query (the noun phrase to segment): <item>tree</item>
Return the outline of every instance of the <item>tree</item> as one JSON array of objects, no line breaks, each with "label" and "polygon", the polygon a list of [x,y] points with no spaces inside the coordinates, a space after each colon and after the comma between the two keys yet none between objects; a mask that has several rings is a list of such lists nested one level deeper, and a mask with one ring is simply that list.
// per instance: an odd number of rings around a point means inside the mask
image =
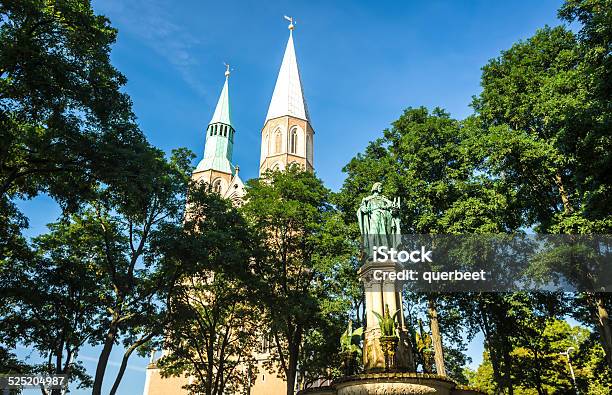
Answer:
[{"label": "tree", "polygon": [[[587,82],[589,86],[588,93],[592,99],[593,109],[599,121],[594,124],[599,128],[609,126],[611,113],[610,108],[611,99],[609,93],[612,88],[612,59],[610,45],[612,37],[612,30],[610,22],[612,15],[610,0],[566,0],[557,14],[560,18],[570,23],[575,22],[579,23],[580,27],[578,34],[579,44],[579,50],[582,56],[582,62],[581,66],[583,73],[589,76]],[[604,161],[599,163],[608,167],[609,163]]]},{"label": "tree", "polygon": [[468,379],[468,384],[473,387],[485,392],[487,394],[495,394],[496,389],[493,378],[493,371],[491,363],[487,352],[485,351],[483,354],[483,361],[474,372],[471,368],[467,368],[465,374]]},{"label": "tree", "polygon": [[[0,4],[0,240],[0,273],[3,292],[13,287],[20,275],[21,284],[28,284],[30,280],[15,270],[26,262],[31,270],[52,270],[53,263],[34,262],[21,231],[28,223],[13,203],[14,198],[31,198],[41,193],[47,193],[60,204],[66,216],[80,211],[90,213],[114,209],[117,202],[107,201],[104,207],[88,204],[100,198],[99,191],[104,190],[107,195],[137,196],[152,162],[159,161],[160,153],[149,145],[136,124],[129,96],[121,91],[127,79],[110,64],[110,48],[118,35],[106,18],[95,14],[89,1],[71,1],[26,0],[22,1],[5,1]],[[1,313],[3,318],[21,305],[14,297]],[[33,296],[23,292],[25,305],[35,308]],[[2,343],[12,346],[16,340],[3,332]],[[52,236],[61,241],[66,230],[57,228]],[[52,289],[66,287],[70,284],[53,284]],[[101,369],[94,385],[99,386]],[[101,366],[106,363],[102,357]]]},{"label": "tree", "polygon": [[[2,316],[2,332],[20,339],[20,343],[36,350],[46,362],[34,367],[34,371],[49,374],[65,374],[70,376],[70,380],[84,387],[91,386],[92,379],[85,371],[77,357],[81,348],[86,343],[97,344],[101,329],[97,322],[98,316],[105,314],[101,295],[107,287],[100,283],[94,267],[100,264],[98,246],[87,231],[87,220],[77,217],[73,217],[49,226],[52,232],[38,237],[33,241],[38,255],[20,266],[23,274],[15,285],[7,289],[7,300],[14,301],[13,308]],[[52,390],[59,395],[61,390]]]},{"label": "tree", "polygon": [[[124,374],[128,359],[133,352],[162,333],[165,314],[165,300],[175,284],[180,269],[159,259],[166,249],[175,246],[168,237],[170,224],[181,223],[191,154],[186,151],[177,151],[171,160],[167,161],[159,151],[152,151],[147,162],[142,163],[148,170],[122,189],[99,186],[95,198],[89,199],[79,212],[52,225],[50,233],[36,238],[34,244],[36,256],[25,260],[10,260],[12,275],[2,285],[11,309],[2,312],[2,332],[5,339],[16,339],[36,348],[48,361],[43,368],[47,372],[70,373],[85,386],[94,386],[93,393],[100,392],[109,355],[115,344],[122,342],[126,349],[120,368],[110,392],[115,393]],[[93,380],[82,371],[77,358],[81,346],[86,343],[103,346]]]},{"label": "tree", "polygon": [[[12,0],[1,2],[0,11],[0,197],[34,197],[40,192],[46,192],[66,207],[71,206],[99,180],[108,184],[129,174],[129,165],[137,162],[138,152],[147,151],[146,140],[135,124],[129,96],[120,90],[127,80],[110,63],[110,47],[115,41],[117,32],[105,17],[94,14],[89,1]],[[125,164],[117,169],[117,163]]]},{"label": "tree", "polygon": [[238,212],[230,203],[209,190],[209,185],[201,183],[192,186],[189,195],[188,211],[184,225],[175,225],[183,229],[176,231],[181,234],[175,241],[175,248],[165,250],[164,259],[181,268],[181,275],[169,299],[168,323],[165,328],[163,346],[167,354],[156,362],[165,376],[186,374],[194,379],[186,388],[193,394],[221,395],[228,392],[241,393],[255,382],[256,369],[252,354],[258,344],[257,334],[259,309],[254,300],[257,279],[254,274],[258,259],[256,238]]},{"label": "tree", "polygon": [[252,355],[258,345],[256,315],[254,307],[244,302],[243,289],[227,276],[217,272],[202,272],[210,278],[187,278],[182,284],[180,291],[175,291],[171,303],[171,316],[163,348],[169,353],[158,360],[157,365],[162,371],[164,376],[175,375],[187,375],[195,379],[184,387],[191,393],[212,395],[223,394],[228,392],[243,393],[256,381],[256,362]]},{"label": "tree", "polygon": [[8,0],[0,3],[0,276],[9,278],[15,275],[12,270],[19,260],[30,259],[27,242],[21,235],[21,230],[27,227],[27,219],[15,206],[14,199],[29,199],[43,192],[55,199],[67,215],[78,211],[80,203],[93,197],[100,182],[110,189],[129,184],[140,173],[142,160],[153,151],[136,125],[129,96],[121,90],[127,79],[110,64],[110,47],[115,41],[117,33],[106,18],[95,14],[89,1],[56,0]]},{"label": "tree", "polygon": [[[327,322],[333,320],[338,323],[335,354],[339,351],[339,337],[342,332],[350,302],[338,298],[334,280],[343,262],[349,261],[351,251],[344,234],[344,223],[329,203],[331,194],[314,175],[294,168],[284,172],[267,173],[262,179],[248,182],[245,203],[241,210],[256,233],[263,237],[263,249],[266,253],[266,264],[261,273],[263,277],[261,283],[266,285],[262,292],[266,309],[266,318],[274,343],[272,357],[278,371],[287,380],[287,394],[294,394],[300,356],[304,348],[304,342],[316,328],[325,328]],[[309,370],[306,366],[301,368],[305,371]]]},{"label": "tree", "polygon": [[[605,358],[601,346],[592,341],[592,336],[586,328],[577,326],[573,327],[565,321],[544,316],[534,319],[533,314],[529,312],[525,319],[532,333],[519,334],[513,341],[512,358],[514,362],[513,374],[514,392],[520,395],[558,393],[574,393],[573,385],[566,356],[562,355],[570,346],[576,350],[570,354],[571,361],[575,374],[579,392],[592,395],[608,393],[612,387],[608,368],[605,365]],[[495,393],[493,371],[488,354],[485,351],[483,361],[477,370],[468,373],[469,384],[491,394]]]},{"label": "tree", "polygon": [[176,150],[170,161],[166,161],[160,152],[153,153],[143,165],[148,170],[120,190],[105,189],[100,191],[97,199],[90,202],[92,232],[99,234],[102,240],[100,275],[111,286],[105,302],[107,314],[103,319],[104,326],[103,345],[93,382],[93,395],[100,394],[108,359],[116,342],[123,338],[126,349],[120,371],[113,386],[115,391],[123,374],[127,360],[136,347],[142,345],[161,332],[163,327],[157,326],[163,305],[158,298],[163,301],[179,277],[177,266],[164,267],[160,256],[163,252],[163,245],[151,243],[167,240],[162,236],[169,226],[182,220],[186,202],[185,198],[190,175],[192,153],[186,150]]},{"label": "tree", "polygon": [[589,335],[587,330],[570,332],[569,324],[556,318],[563,315],[564,310],[553,311],[558,308],[558,298],[553,295],[534,293],[530,294],[522,293],[516,293],[515,300],[523,299],[522,304],[516,303],[517,319],[519,323],[512,339],[513,347],[511,354],[512,360],[512,377],[518,387],[535,389],[539,395],[550,393],[551,388],[570,390],[571,382],[566,374],[560,352],[565,351],[570,345],[576,345]]},{"label": "tree", "polygon": [[[605,7],[594,6],[590,14],[576,2],[569,2],[562,9],[562,15],[580,15],[585,24],[581,40],[563,27],[540,29],[532,38],[516,44],[496,59],[491,60],[483,69],[482,83],[483,91],[473,104],[483,125],[482,139],[489,152],[486,165],[492,175],[504,180],[515,193],[517,209],[524,214],[523,226],[533,226],[540,232],[576,234],[609,233],[612,218],[610,212],[609,176],[612,165],[609,155],[612,145],[609,135],[611,115],[609,97],[600,95],[605,73],[602,68],[592,75],[593,57],[586,56],[594,50],[587,36],[592,29],[588,17],[596,24],[603,17],[599,12],[605,13]],[[590,291],[583,300],[591,307],[589,320],[598,328],[601,342],[607,356],[608,363],[612,368],[612,329],[609,319],[610,300],[608,295]],[[569,279],[577,284],[585,283],[585,278]]]}]

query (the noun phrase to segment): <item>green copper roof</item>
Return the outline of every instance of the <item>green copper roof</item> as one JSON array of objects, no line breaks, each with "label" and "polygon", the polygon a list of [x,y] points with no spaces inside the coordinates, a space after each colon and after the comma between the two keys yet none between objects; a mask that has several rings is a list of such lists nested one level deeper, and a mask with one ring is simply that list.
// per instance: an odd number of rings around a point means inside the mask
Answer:
[{"label": "green copper roof", "polygon": [[233,144],[235,131],[231,123],[228,82],[229,76],[229,67],[225,74],[226,79],[213,116],[206,130],[206,139],[203,159],[199,163],[195,171],[215,170],[226,173],[234,174],[235,168],[231,163],[233,151]]},{"label": "green copper roof", "polygon": [[221,123],[229,125],[233,127],[231,120],[231,115],[229,97],[228,82],[229,78],[229,73],[226,72],[226,77],[224,85],[213,115],[210,124],[217,123]]},{"label": "green copper roof", "polygon": [[197,172],[211,169],[230,174],[234,174],[234,168],[231,164],[227,158],[217,157],[211,158],[203,158],[199,163],[195,171]]}]

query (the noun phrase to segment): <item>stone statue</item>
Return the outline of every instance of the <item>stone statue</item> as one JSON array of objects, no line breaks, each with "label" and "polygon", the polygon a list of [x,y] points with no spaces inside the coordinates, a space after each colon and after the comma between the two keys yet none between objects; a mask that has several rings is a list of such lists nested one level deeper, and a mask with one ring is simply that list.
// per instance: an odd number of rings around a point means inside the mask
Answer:
[{"label": "stone statue", "polygon": [[374,246],[386,246],[390,248],[398,246],[400,241],[400,221],[398,215],[400,204],[399,198],[392,201],[382,195],[382,184],[376,181],[371,190],[372,194],[362,199],[362,201],[357,213],[359,225],[363,240],[363,247],[368,257],[372,257],[372,250]]}]

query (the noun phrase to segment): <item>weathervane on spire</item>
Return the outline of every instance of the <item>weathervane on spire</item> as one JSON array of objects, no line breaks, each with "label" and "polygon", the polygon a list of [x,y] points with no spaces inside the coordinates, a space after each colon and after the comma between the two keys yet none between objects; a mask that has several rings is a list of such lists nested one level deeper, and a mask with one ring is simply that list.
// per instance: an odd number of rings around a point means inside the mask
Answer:
[{"label": "weathervane on spire", "polygon": [[288,29],[291,31],[293,31],[297,22],[294,23],[294,18],[285,15],[284,18],[285,19],[290,22]]},{"label": "weathervane on spire", "polygon": [[223,64],[226,66],[225,76],[227,79],[230,75],[230,65],[226,63]]}]

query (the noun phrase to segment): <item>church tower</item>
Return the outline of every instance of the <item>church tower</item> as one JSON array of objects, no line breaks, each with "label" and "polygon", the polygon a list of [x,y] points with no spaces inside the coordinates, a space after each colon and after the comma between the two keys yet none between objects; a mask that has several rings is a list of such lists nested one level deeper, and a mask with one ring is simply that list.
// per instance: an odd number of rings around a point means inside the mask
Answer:
[{"label": "church tower", "polygon": [[268,170],[284,170],[290,166],[299,165],[303,170],[314,171],[313,159],[314,134],[303,91],[294,45],[293,36],[294,24],[292,18],[287,18],[291,22],[288,28],[290,32],[284,55],[262,131],[262,138],[260,166],[260,176]]},{"label": "church tower", "polygon": [[244,194],[244,185],[238,176],[239,167],[233,164],[232,159],[235,131],[231,118],[229,95],[229,78],[230,74],[229,65],[227,65],[224,84],[213,115],[206,129],[206,135],[204,155],[192,175],[192,180],[208,183],[215,192],[237,203]]}]

